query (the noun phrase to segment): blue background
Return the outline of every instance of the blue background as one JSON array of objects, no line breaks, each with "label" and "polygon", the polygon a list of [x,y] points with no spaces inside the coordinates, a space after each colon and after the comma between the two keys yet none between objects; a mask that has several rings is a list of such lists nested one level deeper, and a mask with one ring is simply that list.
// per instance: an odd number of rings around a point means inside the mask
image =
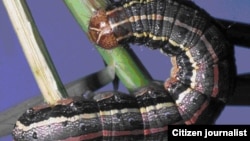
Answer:
[{"label": "blue background", "polygon": [[[82,31],[64,4],[62,0],[27,0],[35,21],[44,40],[59,74],[62,80],[65,84],[96,71],[101,70],[104,66],[101,57]],[[39,94],[40,92],[28,65],[14,31],[8,17],[2,2],[0,2],[0,98],[0,112],[31,97]],[[214,17],[250,23],[250,1],[247,0],[193,0],[199,5],[210,13]],[[168,77],[171,66],[169,59],[157,51],[152,51],[141,46],[139,47],[134,47],[134,50],[145,66],[155,79],[164,80]],[[250,107],[240,106],[227,106],[217,121],[217,124],[250,124]],[[240,47],[236,47],[236,54],[238,73],[250,72],[249,58],[250,50]],[[0,138],[0,141],[9,141],[13,139],[9,136]],[[112,90],[111,84],[99,90]],[[121,86],[120,91],[127,91]],[[12,123],[0,123],[0,124],[14,124]]]}]

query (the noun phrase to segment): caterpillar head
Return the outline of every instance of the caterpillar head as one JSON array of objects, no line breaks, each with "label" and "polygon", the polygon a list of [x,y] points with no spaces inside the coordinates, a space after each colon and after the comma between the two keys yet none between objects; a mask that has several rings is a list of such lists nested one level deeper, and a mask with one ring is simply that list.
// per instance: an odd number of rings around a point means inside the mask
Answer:
[{"label": "caterpillar head", "polygon": [[95,13],[96,14],[92,16],[90,20],[88,29],[88,33],[90,40],[101,47],[106,49],[110,49],[115,47],[119,44],[118,43],[110,25],[105,11],[103,10],[99,10]]}]

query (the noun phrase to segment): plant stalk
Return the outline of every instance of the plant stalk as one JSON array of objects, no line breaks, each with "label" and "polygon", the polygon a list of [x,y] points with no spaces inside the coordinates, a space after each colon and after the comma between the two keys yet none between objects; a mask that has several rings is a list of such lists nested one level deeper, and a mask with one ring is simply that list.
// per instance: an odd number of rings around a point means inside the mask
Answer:
[{"label": "plant stalk", "polygon": [[68,97],[67,93],[62,83],[50,56],[47,50],[44,42],[38,31],[38,30],[25,0],[2,0],[8,13],[10,19],[12,23],[14,29],[17,35],[22,48],[36,81],[45,100],[48,104],[52,105],[56,104],[57,101],[62,99]]}]

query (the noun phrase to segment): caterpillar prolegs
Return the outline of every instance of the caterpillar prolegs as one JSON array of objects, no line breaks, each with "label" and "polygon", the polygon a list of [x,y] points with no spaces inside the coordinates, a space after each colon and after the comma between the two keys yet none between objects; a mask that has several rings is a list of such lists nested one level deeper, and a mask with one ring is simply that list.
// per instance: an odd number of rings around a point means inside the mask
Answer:
[{"label": "caterpillar prolegs", "polygon": [[120,0],[113,3],[105,9],[100,9],[91,17],[89,25],[89,31],[90,39],[99,46],[107,49],[111,49],[119,44],[135,43],[144,45],[153,49],[160,49],[162,53],[170,56],[173,66],[171,74],[164,84],[155,82],[146,87],[142,88],[135,92],[133,96],[128,95],[117,92],[107,92],[99,94],[92,99],[71,99],[63,101],[58,105],[54,107],[31,108],[19,118],[14,128],[13,133],[15,140],[93,140],[145,140],[158,139],[167,140],[166,134],[159,134],[167,132],[167,125],[174,124],[213,124],[221,112],[229,97],[233,94],[234,90],[236,70],[233,47],[226,38],[221,27],[210,15],[190,1],[186,0]]}]

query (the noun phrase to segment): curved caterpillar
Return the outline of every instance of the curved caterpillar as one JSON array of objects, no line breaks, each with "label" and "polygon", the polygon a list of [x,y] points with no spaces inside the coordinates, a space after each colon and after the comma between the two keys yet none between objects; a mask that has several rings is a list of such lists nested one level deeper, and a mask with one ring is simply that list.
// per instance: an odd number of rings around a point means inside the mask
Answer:
[{"label": "curved caterpillar", "polygon": [[112,92],[102,93],[94,97],[93,100],[87,99],[72,99],[62,103],[54,107],[31,108],[19,118],[13,130],[13,136],[16,141],[35,140],[126,140],[151,140],[158,139],[167,140],[167,126],[170,124],[213,124],[223,109],[226,102],[233,93],[235,82],[236,71],[233,47],[227,40],[220,25],[203,10],[190,1],[182,0],[122,0],[113,3],[105,9],[100,9],[91,17],[89,25],[89,31],[90,39],[98,45],[107,49],[113,48],[119,44],[134,43],[142,44],[153,49],[159,49],[165,54],[171,57],[173,66],[170,77],[165,81],[164,85],[154,82],[149,86],[142,88],[135,92],[133,96]]},{"label": "curved caterpillar", "polygon": [[142,44],[152,49],[160,49],[161,52],[171,57],[172,66],[171,76],[166,80],[164,85],[166,90],[172,97],[175,102],[182,119],[177,123],[188,124],[211,124],[218,117],[229,97],[233,94],[235,82],[236,70],[233,47],[225,37],[223,29],[208,13],[201,9],[192,2],[187,0],[120,0],[115,6],[109,7],[105,10],[101,9],[91,18],[89,26],[89,35],[91,40],[102,48],[109,49],[113,48],[119,44],[125,44],[129,43],[136,44]]}]

